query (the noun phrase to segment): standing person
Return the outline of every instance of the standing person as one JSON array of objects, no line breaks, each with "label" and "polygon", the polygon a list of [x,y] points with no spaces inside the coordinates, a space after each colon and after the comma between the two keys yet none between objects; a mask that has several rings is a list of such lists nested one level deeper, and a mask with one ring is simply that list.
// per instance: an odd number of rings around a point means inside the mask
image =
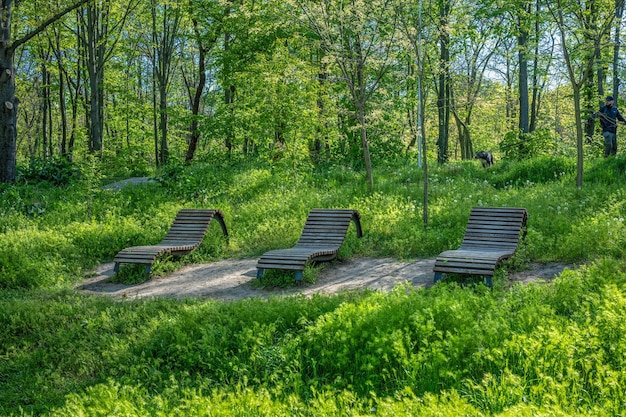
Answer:
[{"label": "standing person", "polygon": [[626,125],[626,121],[614,104],[614,98],[611,96],[607,96],[604,105],[600,107],[599,111],[595,113],[586,120],[585,123],[589,123],[596,118],[600,118],[600,122],[602,130],[602,134],[604,138],[605,146],[604,156],[607,157],[610,155],[616,155],[617,149],[617,138],[616,140],[617,124],[618,120]]}]

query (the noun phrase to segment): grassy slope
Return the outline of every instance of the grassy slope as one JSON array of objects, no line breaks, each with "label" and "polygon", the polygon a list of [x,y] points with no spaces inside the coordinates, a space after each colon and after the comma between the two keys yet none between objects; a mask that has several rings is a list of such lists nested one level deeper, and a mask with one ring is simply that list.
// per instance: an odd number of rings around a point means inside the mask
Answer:
[{"label": "grassy slope", "polygon": [[[379,169],[374,193],[365,194],[362,174],[339,166],[314,172],[262,167],[200,167],[164,177],[162,186],[130,188],[116,194],[77,183],[66,191],[22,186],[3,191],[0,205],[0,315],[0,413],[99,415],[208,415],[315,415],[484,415],[616,415],[623,407],[625,386],[624,306],[624,160],[595,161],[589,169],[583,190],[573,187],[572,160],[548,158],[515,164],[500,164],[487,172],[465,163],[434,169],[431,175],[429,229],[422,225],[420,172],[410,165]],[[294,243],[307,212],[311,207],[351,207],[361,211],[365,237],[361,240],[349,237],[341,253],[408,258],[433,255],[459,243],[470,207],[477,205],[525,206],[530,212],[529,234],[515,266],[526,260],[593,261],[590,267],[565,274],[553,284],[492,290],[448,284],[418,291],[401,288],[391,294],[359,293],[304,299],[251,300],[233,303],[157,300],[118,303],[97,297],[79,297],[69,288],[89,268],[126,246],[159,241],[179,207],[220,207],[232,234],[229,246],[223,245],[216,227],[199,251],[179,262],[199,262],[222,258],[252,256]],[[161,261],[155,270],[165,272],[178,264]]]}]

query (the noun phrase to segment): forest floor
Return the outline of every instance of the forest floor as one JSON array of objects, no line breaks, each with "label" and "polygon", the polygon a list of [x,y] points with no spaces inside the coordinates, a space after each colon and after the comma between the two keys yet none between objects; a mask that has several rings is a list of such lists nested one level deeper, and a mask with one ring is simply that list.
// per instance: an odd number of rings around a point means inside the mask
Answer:
[{"label": "forest floor", "polygon": [[[371,258],[364,257],[332,262],[323,266],[317,273],[316,283],[286,288],[266,289],[254,284],[256,277],[256,259],[222,260],[207,264],[188,265],[164,277],[151,278],[144,283],[133,285],[112,282],[114,263],[102,264],[86,278],[77,288],[83,293],[98,294],[122,298],[168,297],[179,298],[203,298],[227,300],[234,300],[255,297],[267,298],[271,297],[301,294],[305,296],[316,294],[330,294],[342,291],[370,289],[384,291],[390,291],[396,284],[407,283],[414,287],[427,287],[433,285],[433,270],[435,258],[402,261],[391,258]],[[574,268],[576,266],[558,262],[542,263],[530,263],[525,270],[509,273],[509,284],[537,281],[548,282],[555,278],[566,268]],[[144,184],[153,180],[143,177],[137,177],[104,186],[109,189],[118,190],[128,185]]]}]

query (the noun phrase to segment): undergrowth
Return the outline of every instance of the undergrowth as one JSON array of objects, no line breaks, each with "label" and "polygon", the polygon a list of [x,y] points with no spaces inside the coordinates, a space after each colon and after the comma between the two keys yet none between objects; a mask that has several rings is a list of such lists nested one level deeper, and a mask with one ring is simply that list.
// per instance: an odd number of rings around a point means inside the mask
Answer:
[{"label": "undergrowth", "polygon": [[[58,187],[45,183],[18,184],[0,189],[0,415],[335,416],[619,416],[626,407],[626,329],[623,318],[626,285],[623,157],[589,161],[585,187],[575,188],[571,160],[551,158],[502,163],[488,169],[467,161],[430,169],[428,225],[422,223],[422,171],[411,164],[381,166],[375,172],[376,186],[366,193],[362,173],[346,167],[306,168],[296,172],[253,164],[232,166],[198,165],[168,173],[157,183],[111,191],[95,187],[96,175]],[[116,252],[128,246],[160,242],[178,210],[184,207],[217,208],[224,213],[230,234],[228,242],[214,226],[199,249],[184,257],[159,259],[152,269],[156,276],[188,264],[231,258],[256,257],[268,250],[292,246],[297,240],[309,210],[315,207],[343,207],[360,211],[364,235],[360,240],[350,228],[339,259],[357,256],[388,256],[406,259],[430,256],[460,244],[470,209],[475,206],[522,206],[529,211],[528,234],[518,256],[499,270],[492,289],[468,280],[450,280],[425,290],[400,284],[391,292],[359,291],[307,298],[300,296],[225,302],[196,299],[111,300],[105,297],[81,296],[73,288],[97,263],[111,261]],[[549,259],[588,264],[577,271],[566,271],[550,284],[508,285],[506,271]],[[272,286],[293,285],[292,276],[283,274]],[[314,280],[319,266],[306,268],[305,281]],[[131,278],[144,275],[123,267]]]}]

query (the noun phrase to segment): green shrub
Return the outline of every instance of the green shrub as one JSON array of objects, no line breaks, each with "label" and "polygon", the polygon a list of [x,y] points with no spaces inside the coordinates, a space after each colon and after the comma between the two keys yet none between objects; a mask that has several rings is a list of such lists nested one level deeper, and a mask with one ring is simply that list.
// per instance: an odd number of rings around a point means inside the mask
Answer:
[{"label": "green shrub", "polygon": [[560,182],[566,178],[570,178],[575,171],[576,165],[572,159],[558,156],[542,156],[513,163],[505,161],[500,164],[496,164],[491,170],[484,173],[483,177],[497,188],[516,187],[526,187],[538,184],[543,184],[553,182]]},{"label": "green shrub", "polygon": [[61,285],[67,285],[79,271],[80,267],[76,262],[77,255],[74,251],[74,247],[69,239],[53,230],[21,229],[8,233],[0,234],[0,288],[8,289],[54,287]]},{"label": "green shrub", "polygon": [[16,178],[17,182],[23,182],[33,184],[44,182],[54,186],[61,187],[69,185],[74,180],[80,177],[80,172],[71,161],[62,157],[47,159],[35,158],[30,160],[27,166],[18,167]]},{"label": "green shrub", "polygon": [[557,143],[561,138],[549,129],[540,129],[530,133],[523,133],[519,131],[509,131],[499,145],[500,150],[504,155],[506,159],[519,160],[524,160],[554,154],[557,148]]},{"label": "green shrub", "polygon": [[591,183],[603,184],[610,185],[623,183],[626,176],[626,155],[620,154],[614,157],[604,158],[597,158],[592,161],[589,167],[584,174],[584,180]]}]

